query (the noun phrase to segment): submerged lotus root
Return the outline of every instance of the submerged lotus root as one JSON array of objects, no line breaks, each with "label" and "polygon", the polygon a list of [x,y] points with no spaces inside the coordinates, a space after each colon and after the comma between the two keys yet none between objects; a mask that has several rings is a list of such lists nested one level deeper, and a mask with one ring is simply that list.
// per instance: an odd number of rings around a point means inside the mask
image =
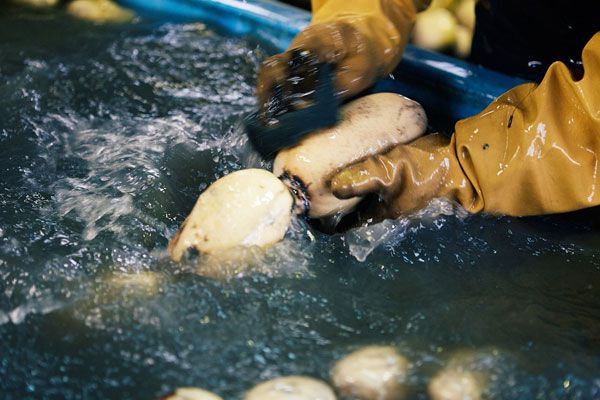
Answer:
[{"label": "submerged lotus root", "polygon": [[329,186],[329,181],[333,175],[343,168],[367,157],[384,152],[396,145],[410,142],[425,133],[427,125],[427,118],[424,110],[418,103],[403,96],[393,93],[376,93],[353,100],[342,107],[341,112],[342,117],[340,122],[331,128],[318,130],[306,136],[295,146],[281,150],[275,159],[273,165],[274,174],[283,178],[291,188],[305,195],[309,202],[308,209],[310,218],[321,218],[350,213],[362,198],[341,200],[334,196]]},{"label": "submerged lotus root", "polygon": [[482,380],[477,374],[471,371],[457,368],[448,368],[443,370],[434,377],[429,384],[428,389],[429,396],[433,400],[481,400],[482,398],[484,387]]},{"label": "submerged lotus root", "polygon": [[189,249],[194,249],[201,253],[216,254],[238,247],[266,247],[282,240],[292,220],[293,197],[286,186],[270,172],[260,169],[247,169],[234,172],[216,181],[201,194],[193,209],[169,244],[169,252],[173,260],[179,261]]},{"label": "submerged lotus root", "polygon": [[336,398],[332,389],[325,383],[319,380],[313,378],[300,376],[289,376],[270,380],[259,384],[246,393],[244,400],[335,400]]},{"label": "submerged lotus root", "polygon": [[132,12],[119,6],[111,0],[74,0],[67,5],[66,10],[68,13],[78,18],[94,22],[102,23],[113,22],[125,22],[131,20],[134,15]]},{"label": "submerged lotus root", "polygon": [[413,31],[413,41],[417,46],[435,50],[441,50],[452,46],[456,39],[456,28],[458,24],[455,16],[448,10],[444,8],[429,9],[417,15]]},{"label": "submerged lotus root", "polygon": [[59,0],[12,0],[11,3],[30,7],[39,8],[49,8],[53,7],[58,6],[59,2]]},{"label": "submerged lotus root", "polygon": [[352,353],[341,360],[335,365],[331,373],[333,384],[340,394],[356,399],[365,400],[397,400],[404,399],[408,392],[407,377],[410,364],[408,360],[397,352],[395,348],[390,346],[368,346]]},{"label": "submerged lotus root", "polygon": [[488,389],[488,385],[491,374],[499,371],[506,360],[500,361],[505,356],[502,351],[495,348],[489,349],[479,349],[477,350],[465,349],[454,352],[448,361],[447,365],[430,381],[428,388],[428,392],[432,400],[479,400],[485,398],[485,393]]},{"label": "submerged lotus root", "polygon": [[222,400],[222,398],[210,392],[206,391],[202,389],[194,388],[179,388],[173,393],[162,398],[161,400]]},{"label": "submerged lotus root", "polygon": [[112,274],[108,278],[108,282],[111,288],[123,292],[130,294],[134,294],[150,296],[154,295],[159,292],[162,281],[162,276],[155,272],[149,271],[139,271],[141,272],[129,273],[120,272]]}]

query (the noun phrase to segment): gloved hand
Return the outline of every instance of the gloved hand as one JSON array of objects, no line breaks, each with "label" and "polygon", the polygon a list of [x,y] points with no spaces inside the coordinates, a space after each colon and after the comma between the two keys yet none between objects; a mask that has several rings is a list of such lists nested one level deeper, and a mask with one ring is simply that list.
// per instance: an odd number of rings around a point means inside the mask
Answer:
[{"label": "gloved hand", "polygon": [[384,207],[379,214],[383,217],[395,217],[423,207],[433,198],[442,197],[461,200],[460,204],[472,204],[478,198],[473,187],[465,184],[468,180],[456,157],[454,141],[440,134],[432,134],[416,140],[410,144],[397,146],[387,153],[370,157],[363,161],[348,167],[334,176],[331,181],[331,190],[337,198],[345,199],[375,193],[380,194]]},{"label": "gloved hand", "polygon": [[373,193],[381,194],[384,204],[381,217],[395,217],[424,206],[434,197],[444,197],[458,201],[464,208],[473,213],[481,211],[518,216],[547,214],[572,211],[600,204],[600,178],[599,173],[600,141],[600,41],[599,32],[588,43],[583,52],[584,78],[576,81],[564,64],[554,62],[539,85],[527,84],[516,87],[495,100],[480,114],[457,123],[455,133],[449,141],[436,136],[424,137],[408,145],[398,146],[386,154],[376,156],[344,169],[331,179],[331,188],[336,197],[345,198]]},{"label": "gloved hand", "polygon": [[[314,56],[320,62],[332,63],[335,67],[335,86],[338,93],[342,98],[348,98],[371,86],[377,79],[392,72],[398,63],[409,36],[418,9],[426,6],[430,0],[313,0],[313,18],[311,24],[294,39],[287,52],[273,56],[265,61],[258,75],[257,92],[260,107],[263,111],[268,108],[273,97],[284,97],[289,94],[299,92],[291,86],[306,84],[297,79],[287,80],[291,68],[295,68],[299,62],[298,49],[306,51]],[[307,86],[306,91],[312,89]]]}]

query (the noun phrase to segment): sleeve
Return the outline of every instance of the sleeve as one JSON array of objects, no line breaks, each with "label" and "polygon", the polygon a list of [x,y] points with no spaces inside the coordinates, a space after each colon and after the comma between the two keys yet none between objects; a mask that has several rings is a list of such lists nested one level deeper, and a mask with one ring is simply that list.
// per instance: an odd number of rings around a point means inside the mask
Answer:
[{"label": "sleeve", "polygon": [[425,8],[429,5],[430,0],[312,0],[313,13],[312,24],[332,22],[345,22],[354,26],[375,45],[377,54],[375,56],[383,60],[384,74],[390,73],[397,65],[410,36],[410,32],[413,26],[417,12]]},{"label": "sleeve", "polygon": [[478,194],[476,202],[472,204],[471,211],[483,211],[513,215],[535,215],[565,212],[600,205],[600,178],[599,174],[600,138],[600,33],[596,33],[584,48],[582,60],[585,72],[583,77],[574,77],[564,64],[557,62],[550,66],[540,85],[527,84],[516,87],[495,100],[480,114],[457,123],[455,135],[455,151],[461,167]]}]

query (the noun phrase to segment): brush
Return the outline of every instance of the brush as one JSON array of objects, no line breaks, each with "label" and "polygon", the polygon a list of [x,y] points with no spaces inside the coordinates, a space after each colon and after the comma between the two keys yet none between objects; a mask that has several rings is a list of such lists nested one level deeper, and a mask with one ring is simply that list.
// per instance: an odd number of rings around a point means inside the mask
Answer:
[{"label": "brush", "polygon": [[264,110],[255,112],[247,116],[244,122],[248,139],[253,146],[265,159],[272,159],[281,149],[293,146],[308,134],[317,130],[335,125],[339,119],[338,113],[340,104],[335,92],[333,80],[333,68],[331,64],[317,62],[315,57],[306,51],[298,50],[293,50],[289,64],[288,75],[285,86],[277,83],[272,87],[271,96]]}]

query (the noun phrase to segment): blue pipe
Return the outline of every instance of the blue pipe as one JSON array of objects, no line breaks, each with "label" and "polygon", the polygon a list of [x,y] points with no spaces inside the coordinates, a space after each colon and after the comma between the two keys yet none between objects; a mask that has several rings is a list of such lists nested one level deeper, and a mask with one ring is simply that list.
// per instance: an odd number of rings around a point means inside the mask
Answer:
[{"label": "blue pipe", "polygon": [[[455,58],[409,45],[398,68],[394,73],[395,78],[387,78],[380,81],[373,91],[390,91],[403,94],[420,102],[427,110],[432,110],[452,120],[456,120],[477,114],[495,98],[509,89],[526,82]],[[304,10],[270,0],[118,0],[123,6],[136,10],[140,15],[168,19],[191,20],[200,20],[217,27],[233,35],[245,36],[249,35],[272,47],[274,51],[284,51],[296,34],[310,22],[310,13]]]}]

